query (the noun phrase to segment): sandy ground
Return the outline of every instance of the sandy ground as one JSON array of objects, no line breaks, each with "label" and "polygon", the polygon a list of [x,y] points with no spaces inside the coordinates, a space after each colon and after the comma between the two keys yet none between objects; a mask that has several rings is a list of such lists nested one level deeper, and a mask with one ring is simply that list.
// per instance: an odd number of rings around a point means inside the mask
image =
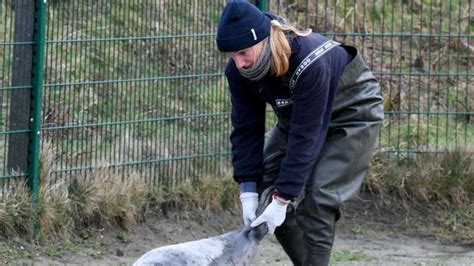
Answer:
[{"label": "sandy ground", "polygon": [[[24,258],[5,258],[2,264],[24,265],[131,265],[136,259],[147,251],[159,246],[199,239],[217,235],[241,228],[239,214],[222,213],[208,216],[187,217],[181,214],[174,217],[150,219],[134,230],[125,234],[119,231],[109,231],[105,230],[95,238],[76,243],[69,247],[57,246],[56,250],[62,250],[53,254],[42,248],[31,246],[20,246],[3,241],[0,247],[23,248],[30,254]],[[369,226],[352,221],[345,218],[339,224],[339,232],[336,237],[331,265],[474,265],[474,246],[446,245],[437,241],[432,237],[412,237],[402,234],[398,235],[392,231]],[[274,236],[267,235],[261,243],[253,265],[293,265],[279,245]]]},{"label": "sandy ground", "polygon": [[[379,234],[378,236],[374,237],[347,235],[337,236],[335,242],[333,254],[333,260],[330,264],[337,265],[474,265],[474,249],[465,247],[444,245],[425,239],[396,239]],[[287,257],[281,249],[278,243],[274,237],[267,237],[261,244],[258,255],[255,260],[255,265],[293,265]]]}]

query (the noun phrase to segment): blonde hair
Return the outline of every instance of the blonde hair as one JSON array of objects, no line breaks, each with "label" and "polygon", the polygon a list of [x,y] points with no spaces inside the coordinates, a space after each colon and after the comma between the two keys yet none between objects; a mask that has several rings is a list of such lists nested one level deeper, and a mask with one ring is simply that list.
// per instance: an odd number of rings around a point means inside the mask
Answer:
[{"label": "blonde hair", "polygon": [[289,60],[291,53],[291,47],[285,35],[285,32],[291,32],[299,36],[308,36],[313,31],[310,29],[303,31],[296,28],[295,26],[286,24],[282,24],[277,20],[272,20],[271,23],[270,39],[269,41],[272,54],[271,67],[272,74],[276,76],[282,76],[288,71],[289,67]]}]

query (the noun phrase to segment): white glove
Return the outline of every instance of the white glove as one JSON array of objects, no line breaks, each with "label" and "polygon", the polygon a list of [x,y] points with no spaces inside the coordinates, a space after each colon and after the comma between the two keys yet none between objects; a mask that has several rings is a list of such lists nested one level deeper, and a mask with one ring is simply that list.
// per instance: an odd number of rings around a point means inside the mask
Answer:
[{"label": "white glove", "polygon": [[243,221],[246,226],[256,219],[256,212],[258,205],[258,193],[252,192],[244,192],[240,194],[240,199],[242,206]]},{"label": "white glove", "polygon": [[264,212],[254,221],[251,223],[251,227],[255,227],[263,223],[266,223],[268,228],[269,234],[273,235],[276,227],[280,226],[284,221],[286,217],[287,207],[290,201],[284,201],[274,197],[270,204],[266,208]]}]

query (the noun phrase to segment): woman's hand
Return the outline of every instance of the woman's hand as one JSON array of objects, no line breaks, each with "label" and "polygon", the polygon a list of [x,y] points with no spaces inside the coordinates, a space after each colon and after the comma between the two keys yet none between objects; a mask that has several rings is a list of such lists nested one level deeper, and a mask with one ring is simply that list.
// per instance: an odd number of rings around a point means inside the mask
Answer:
[{"label": "woman's hand", "polygon": [[244,192],[240,194],[240,199],[242,206],[243,221],[246,226],[252,222],[256,219],[256,212],[258,205],[258,193],[252,192]]},{"label": "woman's hand", "polygon": [[286,217],[287,207],[290,201],[282,199],[278,197],[274,196],[272,201],[265,210],[256,220],[251,223],[251,227],[255,227],[263,223],[266,223],[270,234],[274,234],[275,229],[283,223]]}]

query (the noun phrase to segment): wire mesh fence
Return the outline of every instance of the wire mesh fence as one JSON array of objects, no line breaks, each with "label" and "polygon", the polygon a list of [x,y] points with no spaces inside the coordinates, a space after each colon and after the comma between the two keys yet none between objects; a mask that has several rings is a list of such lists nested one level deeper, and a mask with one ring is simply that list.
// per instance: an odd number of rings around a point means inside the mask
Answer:
[{"label": "wire mesh fence", "polygon": [[[27,166],[32,153],[48,153],[51,159],[45,172],[57,178],[85,175],[97,168],[110,167],[139,172],[145,182],[169,186],[186,180],[208,175],[215,177],[225,175],[230,167],[230,145],[228,138],[231,128],[229,115],[230,103],[223,71],[226,60],[225,55],[218,52],[214,40],[216,26],[225,0],[185,1],[93,0],[49,1],[45,6],[44,43],[35,42],[35,19],[40,1],[16,0],[0,0],[0,59],[0,185],[5,189],[11,179],[26,177],[41,169],[28,170]],[[384,95],[385,123],[379,138],[378,151],[409,157],[412,152],[435,152],[462,147],[472,147],[474,143],[473,99],[474,95],[473,70],[474,52],[472,5],[470,0],[428,1],[345,0],[282,0],[278,1],[257,1],[258,6],[280,14],[302,27],[308,27],[336,40],[357,46],[381,83]],[[41,112],[41,150],[31,150],[29,142],[33,134],[30,118],[34,112]],[[34,110],[31,101],[35,89],[42,89],[41,110]],[[43,84],[34,84],[34,63],[42,64]],[[45,49],[44,62],[34,62],[38,49]]]},{"label": "wire mesh fence", "polygon": [[48,31],[44,111],[46,115],[44,121],[45,141],[49,142],[68,160],[59,160],[53,172],[59,174],[76,172],[106,166],[135,168],[149,179],[175,181],[209,172],[218,172],[217,156],[227,153],[227,102],[225,98],[225,85],[222,75],[220,56],[213,48],[214,38],[214,25],[219,15],[218,2],[202,7],[200,1],[119,1],[76,1],[72,3],[67,1],[48,6]]},{"label": "wire mesh fence", "polygon": [[379,140],[379,150],[406,156],[413,152],[435,152],[461,147],[472,146],[474,142],[472,110],[473,98],[473,60],[474,44],[472,33],[473,25],[471,1],[354,1],[289,1],[285,4],[275,5],[275,9],[288,14],[294,19],[337,40],[357,46],[382,85],[384,97],[385,119],[383,130]]}]

